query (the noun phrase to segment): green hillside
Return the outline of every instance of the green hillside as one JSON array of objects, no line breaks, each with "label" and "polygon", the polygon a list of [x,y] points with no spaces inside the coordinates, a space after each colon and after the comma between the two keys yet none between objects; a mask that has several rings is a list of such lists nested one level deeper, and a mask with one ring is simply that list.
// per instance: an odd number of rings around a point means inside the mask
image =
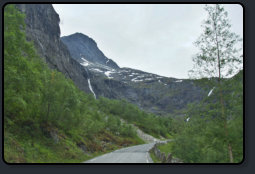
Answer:
[{"label": "green hillside", "polygon": [[[101,154],[125,147],[145,143],[137,136],[135,128],[129,124],[135,125],[146,133],[158,138],[175,139],[169,144],[163,145],[159,149],[167,153],[172,153],[174,157],[181,159],[184,163],[229,163],[229,151],[233,154],[233,162],[237,163],[242,161],[243,157],[243,70],[231,78],[223,79],[220,85],[216,80],[202,79],[192,81],[199,87],[209,92],[200,103],[189,103],[188,109],[177,110],[180,114],[170,114],[166,116],[158,116],[141,110],[138,106],[131,104],[125,100],[116,100],[100,97],[96,98],[90,93],[85,93],[75,86],[72,80],[66,77],[62,73],[50,68],[37,53],[33,43],[26,40],[24,16],[14,5],[7,5],[4,10],[4,129],[4,158],[7,163],[73,163],[82,162]],[[187,99],[181,97],[177,98],[183,101]],[[178,86],[173,86],[174,90],[178,90]],[[183,96],[187,97],[184,90]]]},{"label": "green hillside", "polygon": [[151,114],[146,113],[135,106],[123,101],[111,100],[104,98],[95,99],[91,94],[87,94],[78,89],[71,80],[66,78],[63,74],[49,68],[38,55],[35,50],[33,43],[26,41],[25,26],[24,20],[25,16],[12,5],[7,5],[4,11],[4,158],[6,162],[13,163],[37,163],[44,162],[48,163],[57,162],[81,162],[100,154],[120,148],[132,145],[144,143],[141,139],[137,137],[135,130],[130,126],[120,121],[120,117],[124,119],[128,122],[133,123],[146,132],[157,137],[161,136],[165,137],[169,136],[171,120],[170,118],[161,118]]},{"label": "green hillside", "polygon": [[[206,163],[229,163],[229,157],[228,150],[230,146],[233,153],[233,162],[238,163],[243,160],[243,71],[241,71],[232,78],[223,80],[225,81],[222,83],[224,104],[224,110],[227,117],[225,125],[225,119],[220,116],[222,111],[221,103],[217,101],[220,95],[219,87],[216,87],[211,95],[206,98],[198,105],[190,105],[189,109],[187,112],[186,118],[191,118],[188,122],[183,122],[181,130],[175,136],[176,140],[173,144],[172,151],[173,154],[181,159],[185,162]],[[227,126],[227,130],[226,132],[225,126]],[[228,144],[232,145],[228,146]]]}]

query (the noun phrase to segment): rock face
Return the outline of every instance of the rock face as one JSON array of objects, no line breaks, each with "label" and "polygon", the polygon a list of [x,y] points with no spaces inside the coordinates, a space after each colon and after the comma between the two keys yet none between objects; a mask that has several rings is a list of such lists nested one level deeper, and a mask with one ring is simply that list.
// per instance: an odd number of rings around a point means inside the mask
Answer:
[{"label": "rock face", "polygon": [[151,112],[164,115],[170,113],[181,115],[181,110],[185,109],[188,103],[197,102],[207,95],[208,91],[204,91],[200,88],[196,86],[192,80],[169,78],[129,68],[119,68],[115,62],[108,58],[99,50],[95,41],[84,34],[78,33],[68,36],[60,38],[59,17],[51,5],[45,4],[18,4],[17,7],[26,14],[26,26],[27,39],[33,41],[38,52],[51,68],[58,70],[73,80],[76,85],[82,90],[93,95],[97,98],[101,96],[113,99],[125,99],[130,102],[135,104],[142,109]]},{"label": "rock face", "polygon": [[50,68],[55,69],[61,72],[73,80],[76,85],[82,90],[88,92],[90,91],[88,87],[87,78],[88,75],[83,66],[82,66],[76,61],[71,57],[69,52],[65,45],[64,45],[60,39],[60,32],[59,21],[60,23],[59,15],[55,11],[52,5],[48,4],[42,4],[44,5],[36,4],[17,4],[18,9],[26,14],[26,19],[25,17],[27,41],[33,41],[38,53],[47,63]]},{"label": "rock face", "polygon": [[68,48],[72,57],[79,62],[82,62],[82,58],[84,58],[89,61],[93,63],[97,63],[117,69],[119,68],[117,64],[113,61],[105,56],[97,46],[96,42],[91,38],[81,33],[77,33],[67,36],[61,37],[61,39],[63,42]]},{"label": "rock face", "polygon": [[110,62],[97,47],[95,41],[83,34],[79,33],[76,33],[69,36],[62,37],[62,40],[67,47],[74,59],[80,62],[83,67],[90,72],[90,82],[93,89],[93,94],[113,99],[125,99],[135,104],[146,111],[164,115],[168,113],[181,113],[180,111],[186,107],[189,102],[197,102],[202,99],[204,95],[204,91],[196,86],[192,80],[184,80],[172,78],[169,78],[129,68],[120,68],[106,63]]}]

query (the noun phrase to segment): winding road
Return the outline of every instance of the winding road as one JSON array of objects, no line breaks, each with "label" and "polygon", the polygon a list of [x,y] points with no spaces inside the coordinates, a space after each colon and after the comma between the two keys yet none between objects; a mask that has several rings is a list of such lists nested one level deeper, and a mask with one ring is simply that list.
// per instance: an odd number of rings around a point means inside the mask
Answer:
[{"label": "winding road", "polygon": [[94,158],[84,162],[85,163],[153,163],[153,162],[149,154],[149,150],[153,147],[155,143],[153,141],[153,143],[138,145],[120,149]]}]

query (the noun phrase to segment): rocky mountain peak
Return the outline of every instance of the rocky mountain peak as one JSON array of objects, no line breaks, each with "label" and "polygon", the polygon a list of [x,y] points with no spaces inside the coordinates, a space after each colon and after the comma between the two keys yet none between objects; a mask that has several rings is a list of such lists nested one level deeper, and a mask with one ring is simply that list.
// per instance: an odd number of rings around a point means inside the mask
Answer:
[{"label": "rocky mountain peak", "polygon": [[81,33],[74,33],[74,34],[67,36],[60,37],[63,42],[67,47],[72,57],[79,62],[82,63],[84,59],[90,62],[99,64],[103,65],[116,69],[120,68],[119,67],[114,61],[106,57],[103,53],[98,47],[96,42],[91,38]]},{"label": "rocky mountain peak", "polygon": [[28,40],[33,41],[35,47],[40,55],[50,67],[61,72],[71,79],[82,90],[87,93],[91,93],[95,98],[102,97],[106,97],[112,99],[124,99],[136,105],[146,111],[155,113],[159,115],[165,115],[170,113],[174,113],[180,115],[182,110],[186,108],[188,103],[194,103],[200,101],[210,91],[204,91],[191,80],[179,79],[165,77],[150,73],[130,68],[119,68],[115,62],[105,56],[99,48],[94,40],[87,36],[81,33],[75,33],[71,35],[60,38],[59,16],[51,5],[45,4],[17,4],[18,9],[26,14],[25,22],[26,24],[26,35]]}]

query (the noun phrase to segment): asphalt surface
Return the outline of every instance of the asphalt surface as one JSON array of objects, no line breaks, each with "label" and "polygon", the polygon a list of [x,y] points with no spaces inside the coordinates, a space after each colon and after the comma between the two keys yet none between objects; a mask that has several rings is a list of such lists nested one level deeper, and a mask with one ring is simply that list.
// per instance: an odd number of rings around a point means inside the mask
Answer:
[{"label": "asphalt surface", "polygon": [[139,145],[120,149],[94,158],[84,162],[85,163],[153,163],[152,159],[150,158],[149,151],[154,145],[156,143],[151,143],[147,144]]}]

